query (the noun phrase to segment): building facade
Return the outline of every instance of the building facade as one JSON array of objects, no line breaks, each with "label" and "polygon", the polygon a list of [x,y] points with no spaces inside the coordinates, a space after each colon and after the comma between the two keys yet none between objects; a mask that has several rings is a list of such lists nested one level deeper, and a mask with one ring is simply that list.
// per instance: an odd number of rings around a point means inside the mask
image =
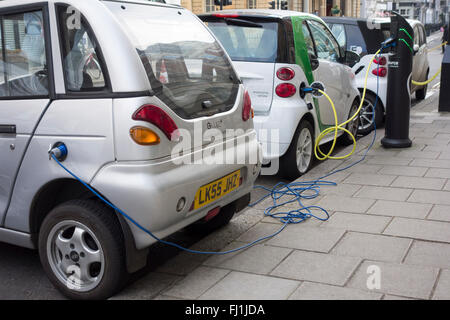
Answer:
[{"label": "building facade", "polygon": [[[360,3],[361,0],[288,0],[288,6],[290,10],[314,13],[320,16],[330,16],[334,14],[332,8],[337,7],[340,11],[339,13],[333,15],[352,17],[359,17],[361,4]],[[214,0],[181,0],[181,5],[197,14],[219,10],[219,7],[214,5]],[[269,0],[233,0],[232,5],[224,7],[224,9],[267,9],[270,7]]]}]

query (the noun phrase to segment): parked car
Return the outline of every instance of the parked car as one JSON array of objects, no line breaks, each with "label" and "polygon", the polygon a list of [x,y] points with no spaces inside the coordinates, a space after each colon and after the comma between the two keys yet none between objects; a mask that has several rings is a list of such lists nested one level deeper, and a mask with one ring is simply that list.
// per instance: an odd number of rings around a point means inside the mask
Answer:
[{"label": "parked car", "polygon": [[[333,35],[324,22],[317,16],[300,12],[277,10],[227,10],[204,14],[199,16],[215,34],[230,56],[237,71],[250,94],[252,100],[255,116],[254,122],[261,142],[265,145],[263,156],[265,164],[280,157],[280,168],[286,177],[295,178],[307,172],[313,163],[315,138],[326,128],[336,123],[329,101],[324,97],[315,99],[309,94],[304,97],[301,89],[311,85],[315,82],[321,82],[336,106],[339,123],[345,121],[354,114],[359,105],[360,95],[354,80],[354,75],[346,60],[356,62],[359,58],[355,53],[342,51]],[[347,125],[356,134],[358,121],[356,116],[354,121]],[[343,143],[352,143],[350,137],[346,133],[342,137]],[[321,143],[328,142],[335,137],[329,134]]]},{"label": "parked car", "polygon": [[[214,162],[190,164],[189,159],[211,160],[218,147],[225,152],[234,146],[251,159],[258,150],[251,112],[251,102],[228,57],[213,35],[195,15],[181,7],[146,1],[24,0],[7,0],[0,2],[1,32],[4,36],[0,64],[4,65],[0,86],[0,240],[15,245],[38,249],[43,267],[52,283],[67,297],[79,299],[107,298],[120,289],[127,274],[145,266],[148,248],[155,240],[101,202],[79,182],[67,174],[48,154],[49,147],[64,143],[69,152],[64,164],[106,198],[160,239],[195,223],[195,230],[213,230],[229,222],[234,213],[247,206],[254,181],[259,173],[259,161],[224,164]],[[187,144],[189,148],[182,153],[172,154],[181,130],[188,133],[213,126],[219,132],[236,129],[226,140],[201,141],[198,145]]]},{"label": "parked car", "polygon": [[[370,61],[374,59],[374,55],[381,47],[381,43],[390,36],[390,19],[382,18],[373,20],[350,18],[324,17],[324,21],[328,24],[339,43],[339,45],[346,49],[357,53],[361,56],[361,60],[351,67],[356,75],[356,81],[358,88],[362,91],[364,87],[364,83],[367,67]],[[387,84],[387,74],[389,58],[389,54],[385,53],[380,56],[380,59],[375,59],[367,83],[367,92],[360,118],[360,122],[359,133],[366,134],[372,131],[374,127],[373,117],[373,113],[377,95],[377,75],[379,76],[378,99],[376,107],[376,123],[377,128],[383,124],[386,106]],[[414,49],[412,79],[416,81],[424,81],[428,79],[429,71],[429,66],[426,45],[427,43],[424,26],[418,21],[414,20],[408,20],[414,31]],[[427,86],[421,86],[411,85],[411,93],[415,93],[416,99],[421,100],[425,99],[427,90]]]}]

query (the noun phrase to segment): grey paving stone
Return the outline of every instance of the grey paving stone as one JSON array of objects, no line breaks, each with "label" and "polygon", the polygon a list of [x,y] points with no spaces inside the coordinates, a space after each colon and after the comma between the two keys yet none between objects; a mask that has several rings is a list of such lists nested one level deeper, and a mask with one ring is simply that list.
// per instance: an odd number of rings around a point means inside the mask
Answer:
[{"label": "grey paving stone", "polygon": [[444,185],[443,190],[448,191],[450,191],[450,181],[446,181],[448,182]]},{"label": "grey paving stone", "polygon": [[434,168],[450,168],[450,160],[442,160],[422,159],[415,159],[410,163],[410,166],[429,167]]},{"label": "grey paving stone", "polygon": [[395,217],[389,225],[384,232],[384,234],[417,239],[434,241],[445,242],[450,242],[450,223],[424,220],[412,219],[403,218]]},{"label": "grey paving stone", "polygon": [[363,186],[353,197],[384,200],[402,201],[406,201],[413,191],[412,189],[399,188],[387,187]]},{"label": "grey paving stone", "polygon": [[404,150],[400,152],[399,151],[398,157],[402,157],[412,159],[410,158],[417,159],[437,159],[440,154],[440,152],[436,151],[430,151],[424,152],[426,151],[408,150]]},{"label": "grey paving stone", "polygon": [[449,142],[450,140],[448,139],[437,139],[436,137],[434,138],[414,138],[413,143],[424,144],[428,146],[429,145],[442,146],[446,146]]},{"label": "grey paving stone", "polygon": [[420,189],[441,190],[446,182],[446,179],[435,178],[415,177],[410,177],[400,176],[394,180],[391,186],[409,188]]},{"label": "grey paving stone", "polygon": [[368,213],[372,214],[388,216],[395,216],[402,217],[417,218],[424,219],[430,211],[433,206],[430,204],[412,203],[396,201],[379,200],[369,209]]},{"label": "grey paving stone", "polygon": [[381,168],[378,172],[378,174],[396,175],[403,176],[414,176],[421,177],[426,173],[427,169],[428,168],[422,167],[398,166],[394,165],[393,165],[387,165]]},{"label": "grey paving stone", "polygon": [[231,271],[226,270],[201,266],[192,272],[182,280],[177,283],[169,289],[163,292],[164,295],[169,296],[186,299],[197,299],[201,295],[207,290],[227,275]]},{"label": "grey paving stone", "polygon": [[373,260],[396,262],[401,262],[407,251],[412,241],[410,239],[362,233],[349,232],[344,237],[332,251],[332,253],[337,255],[358,257],[366,259]]},{"label": "grey paving stone", "polygon": [[236,272],[233,271],[202,295],[199,299],[212,300],[285,300],[292,294],[299,285],[298,281],[277,278],[273,277]]},{"label": "grey paving stone", "polygon": [[392,295],[384,295],[383,300],[418,300],[416,299],[405,297],[398,296]]},{"label": "grey paving stone", "polygon": [[329,252],[334,245],[339,241],[345,232],[344,230],[334,230],[324,231],[322,228],[305,226],[301,228],[297,225],[289,225],[283,232],[268,241],[267,244],[275,246],[321,252]]},{"label": "grey paving stone", "polygon": [[433,296],[433,300],[450,300],[450,270],[442,270],[436,287]]},{"label": "grey paving stone", "polygon": [[436,267],[450,269],[450,244],[420,241],[414,241],[404,261],[406,264]]},{"label": "grey paving stone", "polygon": [[335,212],[329,220],[321,224],[321,228],[338,228],[347,230],[352,231],[367,232],[374,233],[380,233],[384,230],[391,220],[391,218],[389,217],[380,216],[364,214],[360,214],[341,212]]},{"label": "grey paving stone", "polygon": [[343,181],[344,183],[364,185],[383,186],[388,186],[395,180],[396,176],[384,175],[374,174],[356,173],[352,173],[350,176]]},{"label": "grey paving stone", "polygon": [[[380,170],[383,166],[381,165],[372,165],[361,163],[358,164],[352,167],[348,170],[352,173],[374,173]],[[352,160],[347,162],[341,167],[344,167],[351,164],[356,160],[352,159],[350,159]]]},{"label": "grey paving stone", "polygon": [[350,197],[354,195],[362,186],[360,186],[362,185],[341,183],[336,186],[325,186],[321,187],[320,192],[321,195],[333,195],[346,196]]},{"label": "grey paving stone", "polygon": [[303,282],[300,286],[292,295],[288,300],[377,300],[381,299],[382,294],[365,291],[357,289],[329,285],[317,283],[307,282]]},{"label": "grey paving stone", "polygon": [[422,190],[414,190],[410,197],[409,197],[407,201],[410,202],[424,203],[437,204],[450,205],[450,192],[446,191],[442,191]]},{"label": "grey paving stone", "polygon": [[429,168],[425,175],[425,177],[441,178],[445,178],[449,179],[450,177],[450,169],[436,168]]},{"label": "grey paving stone", "polygon": [[373,275],[370,271],[369,266],[375,266],[379,267],[380,273],[380,289],[374,289],[370,292],[381,292],[394,295],[423,299],[428,299],[432,290],[438,274],[438,268],[433,268],[425,267],[375,261],[365,261],[358,269],[347,285],[349,287],[367,290]]},{"label": "grey paving stone", "polygon": [[111,298],[111,300],[148,300],[153,298],[160,294],[163,290],[169,287],[181,279],[181,276],[172,275],[156,272],[151,272],[142,278],[127,287],[117,295]]},{"label": "grey paving stone", "polygon": [[443,160],[450,160],[450,152],[446,152],[448,151],[444,152],[441,152],[438,158],[436,159]]},{"label": "grey paving stone", "polygon": [[[342,196],[334,195],[326,195],[322,200],[318,202],[318,206],[320,206],[327,210],[334,211],[342,211],[360,213],[366,212],[369,208],[375,201],[370,199],[354,198]],[[359,190],[358,194],[361,192]]]},{"label": "grey paving stone", "polygon": [[203,264],[210,266],[214,266],[222,268],[251,273],[262,274],[269,274],[293,249],[282,248],[265,245],[257,245],[238,253],[230,257],[226,256],[218,256],[212,257]]},{"label": "grey paving stone", "polygon": [[399,165],[408,165],[411,163],[412,159],[406,158],[388,157],[384,156],[376,156],[367,160],[367,164],[384,165],[390,165],[394,164]]},{"label": "grey paving stone", "polygon": [[442,205],[435,205],[428,216],[427,219],[432,220],[445,221],[449,221],[450,223],[450,206]]},{"label": "grey paving stone", "polygon": [[[249,243],[261,238],[271,235],[275,233],[281,229],[282,225],[275,224],[271,223],[258,223],[258,224],[251,228],[246,232],[242,234],[239,238],[235,240],[241,242]],[[301,228],[304,224],[298,224],[297,226]],[[266,243],[269,240],[265,240]]]},{"label": "grey paving stone", "polygon": [[300,251],[295,251],[290,255],[270,274],[286,278],[310,281],[343,286],[359,264],[361,260],[360,258],[339,256],[312,252]]}]

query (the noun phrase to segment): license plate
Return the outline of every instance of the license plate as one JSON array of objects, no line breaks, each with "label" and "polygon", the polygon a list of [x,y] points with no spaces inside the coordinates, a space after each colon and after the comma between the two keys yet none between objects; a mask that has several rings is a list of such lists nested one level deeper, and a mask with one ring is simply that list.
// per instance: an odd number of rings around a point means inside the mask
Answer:
[{"label": "license plate", "polygon": [[196,194],[194,204],[194,209],[197,209],[213,202],[235,190],[239,187],[240,175],[240,169],[222,178],[212,182],[204,186],[200,187]]}]

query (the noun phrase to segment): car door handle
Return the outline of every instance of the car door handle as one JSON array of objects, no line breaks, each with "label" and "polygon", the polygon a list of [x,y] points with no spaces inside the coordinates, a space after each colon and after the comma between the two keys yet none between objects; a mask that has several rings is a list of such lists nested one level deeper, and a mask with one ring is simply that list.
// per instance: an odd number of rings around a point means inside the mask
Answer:
[{"label": "car door handle", "polygon": [[14,125],[1,125],[0,123],[0,134],[16,134],[16,126]]}]

